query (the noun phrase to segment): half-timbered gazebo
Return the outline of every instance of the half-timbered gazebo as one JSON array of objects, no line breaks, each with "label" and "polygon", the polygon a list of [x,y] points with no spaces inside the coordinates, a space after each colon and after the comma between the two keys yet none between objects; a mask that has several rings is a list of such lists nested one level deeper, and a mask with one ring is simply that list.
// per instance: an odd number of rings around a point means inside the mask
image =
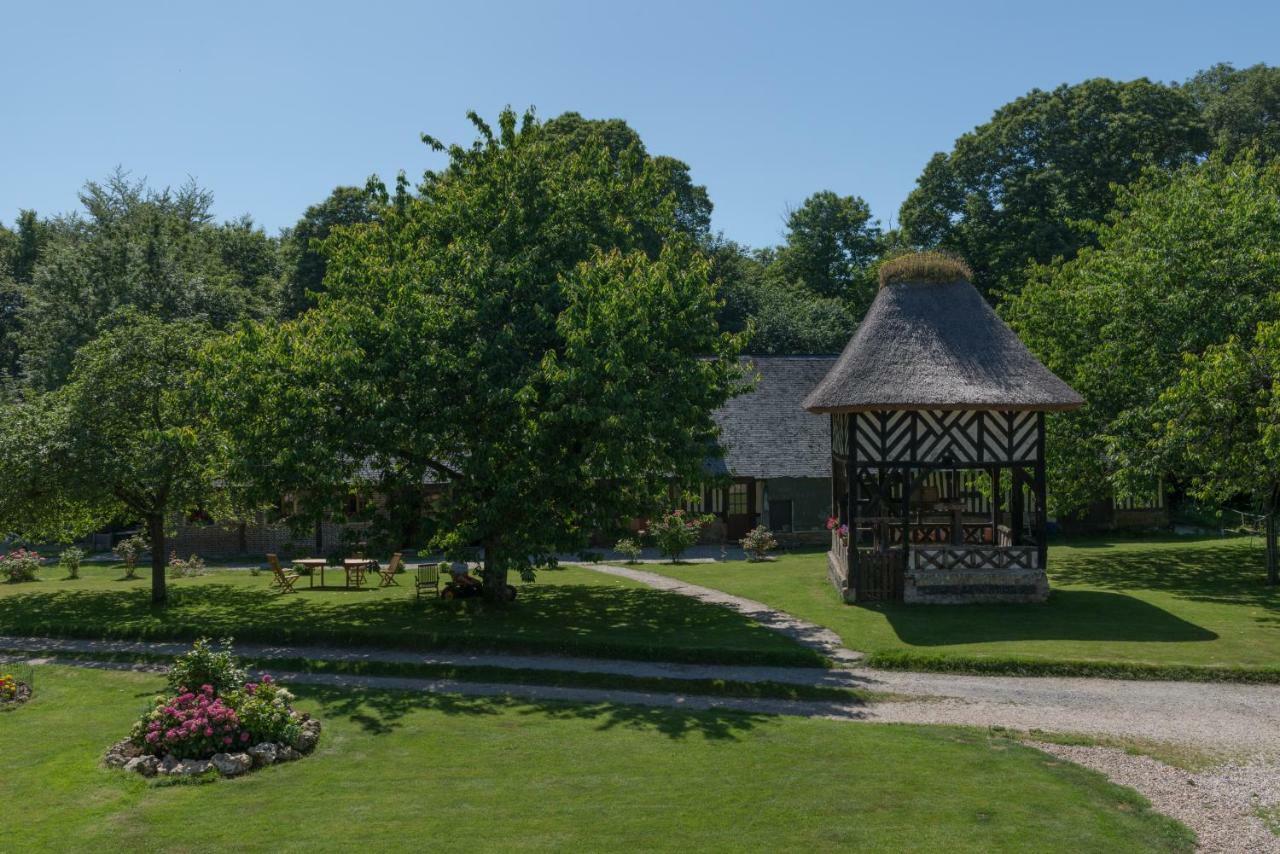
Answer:
[{"label": "half-timbered gazebo", "polygon": [[[879,293],[840,358],[803,402],[810,412],[830,415],[832,446],[832,544],[828,559],[831,578],[847,601],[896,598],[911,602],[1037,601],[1047,597],[1044,434],[1046,413],[1079,408],[1084,399],[1039,362],[969,282],[965,265],[944,257],[911,256],[883,268]],[[974,505],[987,507],[986,513],[972,513]]]}]

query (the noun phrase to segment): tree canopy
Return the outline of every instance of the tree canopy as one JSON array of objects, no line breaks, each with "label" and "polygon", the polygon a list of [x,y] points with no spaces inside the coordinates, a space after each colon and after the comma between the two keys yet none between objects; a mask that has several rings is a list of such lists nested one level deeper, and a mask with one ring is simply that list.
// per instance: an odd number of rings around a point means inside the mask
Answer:
[{"label": "tree canopy", "polygon": [[288,236],[285,251],[287,256],[286,275],[281,311],[284,317],[292,317],[314,305],[316,297],[323,290],[327,264],[321,245],[335,227],[355,225],[372,221],[376,205],[374,196],[365,188],[341,186],[334,189],[325,200],[309,207]]},{"label": "tree canopy", "polygon": [[1122,83],[1100,78],[1047,91],[1037,89],[999,108],[989,122],[958,138],[950,152],[934,154],[900,210],[900,221],[911,243],[946,249],[961,255],[975,271],[975,285],[985,292],[1019,290],[1028,263],[1048,263],[1059,256],[1068,259],[1095,241],[1093,224],[1103,221],[1116,203],[1116,188],[1131,183],[1146,167],[1173,168],[1190,162],[1208,148],[1208,136],[1195,101],[1186,91],[1142,79]]},{"label": "tree canopy", "polygon": [[1131,495],[1160,475],[1179,472],[1157,470],[1162,458],[1150,454],[1159,417],[1152,409],[1163,392],[1175,384],[1185,354],[1196,355],[1235,336],[1248,348],[1258,323],[1274,316],[1272,297],[1280,280],[1280,164],[1262,166],[1247,157],[1231,162],[1216,158],[1169,173],[1153,170],[1119,195],[1117,214],[1098,231],[1099,247],[1083,249],[1076,259],[1036,267],[1026,287],[1003,308],[1008,318],[1036,354],[1087,399],[1081,411],[1049,420],[1051,488],[1060,509],[1074,509],[1112,490]]},{"label": "tree canopy", "polygon": [[[582,546],[588,533],[649,509],[665,494],[672,477],[695,479],[715,435],[710,414],[739,383],[735,340],[715,327],[717,303],[704,261],[679,215],[680,199],[667,170],[635,144],[617,149],[613,125],[590,125],[572,134],[507,110],[495,129],[473,116],[479,135],[473,146],[450,146],[448,168],[427,174],[415,193],[401,184],[369,224],[336,228],[327,241],[327,288],[314,311],[278,329],[257,328],[236,334],[210,358],[222,417],[245,477],[277,490],[324,489],[368,471],[385,495],[424,494],[429,484],[441,485],[429,508],[439,545],[453,550],[474,542],[484,546],[486,583],[496,595],[511,570],[526,571],[560,551]],[[260,408],[262,392],[288,390],[275,409]]]},{"label": "tree canopy", "polygon": [[1238,70],[1229,64],[1222,63],[1200,72],[1187,82],[1185,87],[1200,109],[1210,137],[1210,145],[1226,157],[1233,157],[1247,150],[1268,159],[1280,154],[1280,68],[1261,64]]}]

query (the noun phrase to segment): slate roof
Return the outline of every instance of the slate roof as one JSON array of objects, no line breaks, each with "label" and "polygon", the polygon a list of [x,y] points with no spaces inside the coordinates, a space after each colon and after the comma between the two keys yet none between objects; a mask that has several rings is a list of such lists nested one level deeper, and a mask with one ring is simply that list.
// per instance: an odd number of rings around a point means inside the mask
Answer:
[{"label": "slate roof", "polygon": [[721,430],[720,444],[724,451],[724,461],[713,461],[712,473],[761,478],[796,477],[831,477],[831,453],[829,418],[806,412],[802,405],[806,396],[837,362],[834,355],[814,356],[752,356],[741,359],[761,378],[754,390],[730,400],[712,415]]},{"label": "slate roof", "polygon": [[814,413],[848,412],[875,409],[934,409],[1065,410],[1079,408],[1084,399],[1037,360],[968,281],[959,280],[948,283],[895,282],[882,287],[836,364],[804,400],[803,406]]}]

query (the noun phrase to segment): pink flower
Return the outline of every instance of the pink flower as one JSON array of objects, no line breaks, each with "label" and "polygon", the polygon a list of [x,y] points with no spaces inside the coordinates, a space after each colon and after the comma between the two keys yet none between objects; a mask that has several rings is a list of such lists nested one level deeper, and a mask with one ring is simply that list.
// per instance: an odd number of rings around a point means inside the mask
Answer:
[{"label": "pink flower", "polygon": [[250,737],[250,733],[246,732],[242,732],[240,736],[241,742],[245,742],[249,741]]},{"label": "pink flower", "polygon": [[273,680],[269,674],[263,674],[260,680],[263,684],[271,684]]},{"label": "pink flower", "polygon": [[233,743],[233,739],[229,736],[223,737],[223,743],[226,745],[230,745]]},{"label": "pink flower", "polygon": [[206,727],[203,734],[207,737],[212,737],[214,734],[214,730],[210,727]]},{"label": "pink flower", "polygon": [[146,734],[145,739],[148,743],[154,743],[158,740],[159,734],[153,731]]}]

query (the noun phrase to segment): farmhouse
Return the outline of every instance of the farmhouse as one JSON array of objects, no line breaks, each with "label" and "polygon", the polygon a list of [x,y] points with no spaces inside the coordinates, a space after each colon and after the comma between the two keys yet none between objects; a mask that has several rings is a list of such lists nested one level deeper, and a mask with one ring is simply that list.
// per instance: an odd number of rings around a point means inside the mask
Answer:
[{"label": "farmhouse", "polygon": [[[833,526],[829,560],[830,578],[848,601],[888,598],[916,602],[1038,601],[1048,596],[1044,414],[1078,408],[1084,400],[1033,356],[966,279],[967,269],[955,261],[914,257],[882,268],[880,291],[842,355],[804,401],[807,411],[830,416]],[[969,503],[975,492],[992,498],[985,513],[974,513]]]}]

